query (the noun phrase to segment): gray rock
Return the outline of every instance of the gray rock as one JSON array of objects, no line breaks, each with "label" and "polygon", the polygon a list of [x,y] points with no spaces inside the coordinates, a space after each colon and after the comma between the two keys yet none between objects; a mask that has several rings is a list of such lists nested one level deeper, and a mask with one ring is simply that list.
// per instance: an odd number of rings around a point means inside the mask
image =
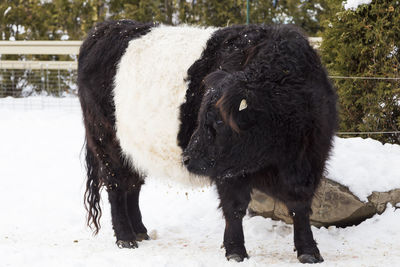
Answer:
[{"label": "gray rock", "polygon": [[[312,207],[313,213],[310,218],[311,224],[318,227],[324,226],[327,227],[333,225],[343,227],[351,225],[356,225],[376,214],[380,214],[384,212],[388,203],[394,205],[400,202],[400,189],[392,190],[388,192],[373,192],[368,198],[368,202],[364,202],[350,192],[348,188],[328,178],[323,178],[312,203]],[[292,220],[285,205],[278,201],[259,191],[254,190],[249,208],[251,214],[259,215],[277,220],[281,220],[291,224]]]}]

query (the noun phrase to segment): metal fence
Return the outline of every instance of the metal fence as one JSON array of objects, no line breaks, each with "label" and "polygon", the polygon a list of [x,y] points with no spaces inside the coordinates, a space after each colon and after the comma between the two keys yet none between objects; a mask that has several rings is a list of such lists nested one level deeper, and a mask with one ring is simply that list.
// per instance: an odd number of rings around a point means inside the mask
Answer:
[{"label": "metal fence", "polygon": [[[77,94],[77,87],[76,83],[77,75],[77,57],[81,43],[80,41],[0,41],[0,107],[22,108],[31,109],[36,108],[53,107],[57,105],[69,107],[78,106],[77,101],[61,100],[61,98],[69,99]],[[33,55],[37,58],[43,58],[44,54],[49,60],[29,60]],[[53,60],[59,56],[71,59],[68,61]],[[48,96],[60,98],[60,100],[56,101]],[[8,58],[14,58],[10,61]]]},{"label": "metal fence", "polygon": [[77,71],[73,69],[68,70],[60,69],[55,70],[46,68],[38,69],[31,69],[28,65],[26,69],[6,69],[0,68],[0,98],[9,96],[18,98],[21,97],[26,97],[40,95],[45,95],[61,97],[68,95],[76,95],[77,91],[76,81],[77,75]]}]

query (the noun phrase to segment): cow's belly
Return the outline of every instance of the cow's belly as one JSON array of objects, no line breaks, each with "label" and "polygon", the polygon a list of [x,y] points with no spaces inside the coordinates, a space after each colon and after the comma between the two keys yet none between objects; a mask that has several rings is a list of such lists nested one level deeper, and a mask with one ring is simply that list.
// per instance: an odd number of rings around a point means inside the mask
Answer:
[{"label": "cow's belly", "polygon": [[114,84],[114,93],[116,125],[116,132],[125,158],[139,171],[154,176],[167,176],[182,180],[188,179],[189,174],[182,165],[181,158],[182,149],[177,145],[177,136],[179,129],[179,107],[184,102],[187,85],[185,81],[188,69],[201,55],[214,29],[206,29],[187,27],[175,27],[161,26],[152,29],[152,31],[141,38],[130,42],[119,64]]}]

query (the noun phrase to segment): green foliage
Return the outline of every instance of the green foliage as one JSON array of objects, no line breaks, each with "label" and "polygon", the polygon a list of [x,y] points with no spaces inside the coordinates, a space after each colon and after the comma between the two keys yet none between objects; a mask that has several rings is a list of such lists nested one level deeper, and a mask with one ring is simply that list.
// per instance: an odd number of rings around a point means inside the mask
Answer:
[{"label": "green foliage", "polygon": [[[109,0],[108,4],[110,18],[116,19],[123,18],[132,19],[140,21],[156,21],[168,24],[178,24],[183,23],[222,27],[229,25],[246,23],[246,0],[191,0],[193,1],[182,0]],[[300,26],[309,34],[314,36],[320,33],[324,29],[320,22],[324,17],[331,13],[331,7],[333,2],[337,2],[340,0],[281,0],[277,7],[273,7],[272,0],[250,0],[250,22],[270,24],[277,23],[292,23]]]},{"label": "green foliage", "polygon": [[246,1],[236,0],[223,0],[219,1],[199,1],[200,6],[202,9],[201,17],[199,22],[204,25],[209,25],[221,27],[234,24],[244,24],[246,21]]},{"label": "green foliage", "polygon": [[6,0],[0,3],[0,32],[0,39],[5,40],[13,39],[18,40],[58,40],[64,35],[68,35],[70,39],[82,39],[87,31],[91,28],[96,21],[104,20],[105,16],[105,5],[99,0],[90,1],[82,0],[55,0],[51,1],[33,0]]},{"label": "green foliage", "polygon": [[[321,49],[323,61],[332,75],[347,76],[376,77],[399,77],[400,59],[400,8],[398,0],[375,0],[369,5],[360,5],[356,11],[342,9],[334,16],[323,23],[327,26],[323,36],[323,41]],[[340,115],[341,119],[340,126],[340,131],[387,131],[400,130],[400,80],[368,80],[336,79],[336,84],[340,98]],[[392,135],[382,135],[373,137],[385,142],[400,143],[400,137],[397,133]]]},{"label": "green foliage", "polygon": [[146,1],[136,0],[132,1],[120,0],[110,0],[109,4],[110,8],[111,19],[119,19],[123,18],[128,19],[132,19],[143,22],[156,21],[161,22],[167,24],[173,24],[172,19],[173,21],[174,1],[172,0],[152,0]]},{"label": "green foliage", "polygon": [[[97,22],[107,19],[119,19],[123,18],[146,22],[155,21],[167,24],[178,24],[182,23],[195,24],[206,26],[222,26],[246,23],[246,0],[110,0],[54,0],[50,1],[36,0],[2,0],[0,4],[0,28],[0,39],[5,40],[13,39],[20,40],[56,40],[68,34],[70,41],[84,38],[86,32]],[[250,23],[292,23],[300,26],[309,34],[314,36],[324,29],[320,22],[326,15],[331,13],[331,4],[340,0],[280,0],[277,7],[273,7],[272,0],[250,0]]]},{"label": "green foliage", "polygon": [[306,1],[302,0],[279,0],[277,7],[273,7],[273,0],[256,0],[250,1],[251,5],[251,12],[250,23],[261,23],[272,24],[277,23],[294,24],[300,27],[311,36],[317,36],[324,30],[324,26],[321,23],[325,18],[331,16],[332,10],[341,4],[342,0],[310,0]]}]

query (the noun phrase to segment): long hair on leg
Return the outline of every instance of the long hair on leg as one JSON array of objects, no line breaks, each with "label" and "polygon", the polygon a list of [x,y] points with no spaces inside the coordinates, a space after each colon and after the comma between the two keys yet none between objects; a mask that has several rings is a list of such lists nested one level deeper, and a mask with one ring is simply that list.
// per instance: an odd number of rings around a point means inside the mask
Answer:
[{"label": "long hair on leg", "polygon": [[86,190],[84,196],[84,200],[85,208],[87,212],[87,224],[93,231],[96,236],[101,228],[100,220],[102,213],[100,202],[101,197],[100,194],[100,189],[102,185],[100,178],[100,169],[99,162],[95,155],[86,142],[86,167],[87,175]]}]

